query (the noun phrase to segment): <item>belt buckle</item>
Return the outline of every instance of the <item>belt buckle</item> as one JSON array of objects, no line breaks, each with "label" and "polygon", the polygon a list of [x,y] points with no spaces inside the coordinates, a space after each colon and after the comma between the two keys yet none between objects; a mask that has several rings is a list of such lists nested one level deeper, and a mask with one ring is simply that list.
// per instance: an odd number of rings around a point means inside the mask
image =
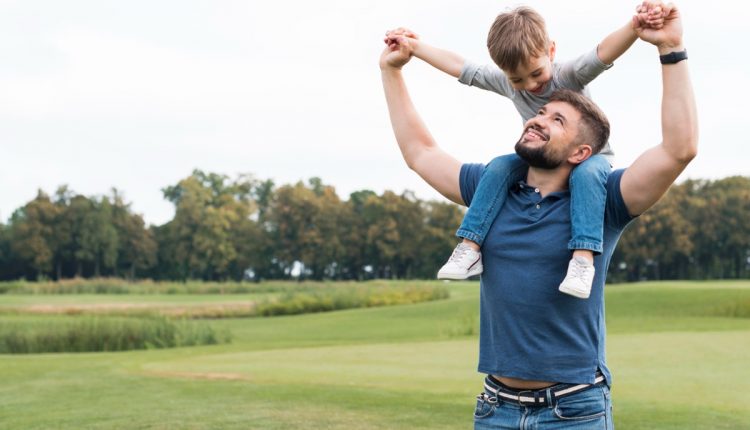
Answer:
[{"label": "belt buckle", "polygon": [[[525,390],[517,392],[517,401],[519,405],[526,406],[538,406],[542,404],[537,402],[537,397],[534,395],[535,391],[531,390]],[[523,397],[524,393],[529,393],[532,395],[528,396],[524,396],[526,397],[530,397],[531,401],[522,400],[521,397]]]}]

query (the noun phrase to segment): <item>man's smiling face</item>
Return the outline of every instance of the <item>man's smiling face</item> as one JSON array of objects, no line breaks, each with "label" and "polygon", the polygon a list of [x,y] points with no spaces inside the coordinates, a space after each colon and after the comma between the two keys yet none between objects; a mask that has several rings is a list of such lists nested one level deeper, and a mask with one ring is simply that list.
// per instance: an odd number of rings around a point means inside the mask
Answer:
[{"label": "man's smiling face", "polygon": [[531,166],[544,169],[553,169],[561,165],[568,157],[578,134],[578,122],[581,117],[579,112],[569,104],[562,102],[550,102],[541,108],[535,117],[526,122],[523,134],[515,146],[516,153]]}]

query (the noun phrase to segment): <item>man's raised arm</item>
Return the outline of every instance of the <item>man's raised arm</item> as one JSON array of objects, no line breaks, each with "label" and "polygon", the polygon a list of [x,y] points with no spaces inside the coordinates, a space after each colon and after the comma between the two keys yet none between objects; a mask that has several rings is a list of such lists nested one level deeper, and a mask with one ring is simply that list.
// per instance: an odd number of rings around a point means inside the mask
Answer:
[{"label": "man's raised arm", "polygon": [[407,38],[399,36],[387,40],[387,45],[380,58],[380,65],[384,89],[392,126],[400,149],[407,165],[424,179],[432,187],[450,200],[464,205],[459,186],[459,178],[461,163],[438,147],[412,104],[400,69],[411,59],[411,50]]},{"label": "man's raised arm", "polygon": [[[662,65],[663,88],[661,118],[662,122],[662,143],[646,151],[624,172],[621,182],[621,190],[624,201],[631,215],[639,215],[656,203],[667,190],[697,153],[698,133],[698,123],[695,102],[691,82],[689,76],[687,59],[675,63]],[[669,54],[680,55],[684,50],[682,39],[682,23],[677,8],[670,4],[666,6],[667,14],[665,18],[664,27],[658,30],[642,28],[637,29],[640,38],[657,46],[660,56]]]}]

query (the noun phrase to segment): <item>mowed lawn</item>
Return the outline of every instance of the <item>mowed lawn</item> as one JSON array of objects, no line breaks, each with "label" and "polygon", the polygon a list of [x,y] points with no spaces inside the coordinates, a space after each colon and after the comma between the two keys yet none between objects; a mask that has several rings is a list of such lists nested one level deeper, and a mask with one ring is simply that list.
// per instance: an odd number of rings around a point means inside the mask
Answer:
[{"label": "mowed lawn", "polygon": [[[111,353],[0,355],[0,429],[471,429],[474,398],[482,389],[482,376],[477,373],[478,282],[450,283],[451,299],[436,302],[285,317],[212,320],[208,323],[232,333],[232,343],[213,346]],[[608,286],[606,303],[608,324],[608,361],[614,374],[613,396],[616,425],[618,429],[750,429],[750,282],[675,282]],[[38,296],[0,296],[0,306],[147,303],[186,305],[206,300],[213,303],[254,300],[253,296],[78,296]]]}]

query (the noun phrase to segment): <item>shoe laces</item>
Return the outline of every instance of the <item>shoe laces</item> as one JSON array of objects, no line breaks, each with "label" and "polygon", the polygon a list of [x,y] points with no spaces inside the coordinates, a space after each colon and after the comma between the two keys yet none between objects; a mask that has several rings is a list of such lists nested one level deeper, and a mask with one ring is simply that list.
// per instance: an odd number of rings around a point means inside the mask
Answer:
[{"label": "shoe laces", "polygon": [[573,271],[572,275],[577,278],[581,279],[585,279],[588,272],[589,272],[590,266],[581,263],[577,260],[574,260],[574,262],[572,270]]},{"label": "shoe laces", "polygon": [[450,258],[452,260],[453,260],[457,261],[462,259],[471,249],[469,246],[461,244],[460,244],[458,245],[457,245],[452,254]]}]

